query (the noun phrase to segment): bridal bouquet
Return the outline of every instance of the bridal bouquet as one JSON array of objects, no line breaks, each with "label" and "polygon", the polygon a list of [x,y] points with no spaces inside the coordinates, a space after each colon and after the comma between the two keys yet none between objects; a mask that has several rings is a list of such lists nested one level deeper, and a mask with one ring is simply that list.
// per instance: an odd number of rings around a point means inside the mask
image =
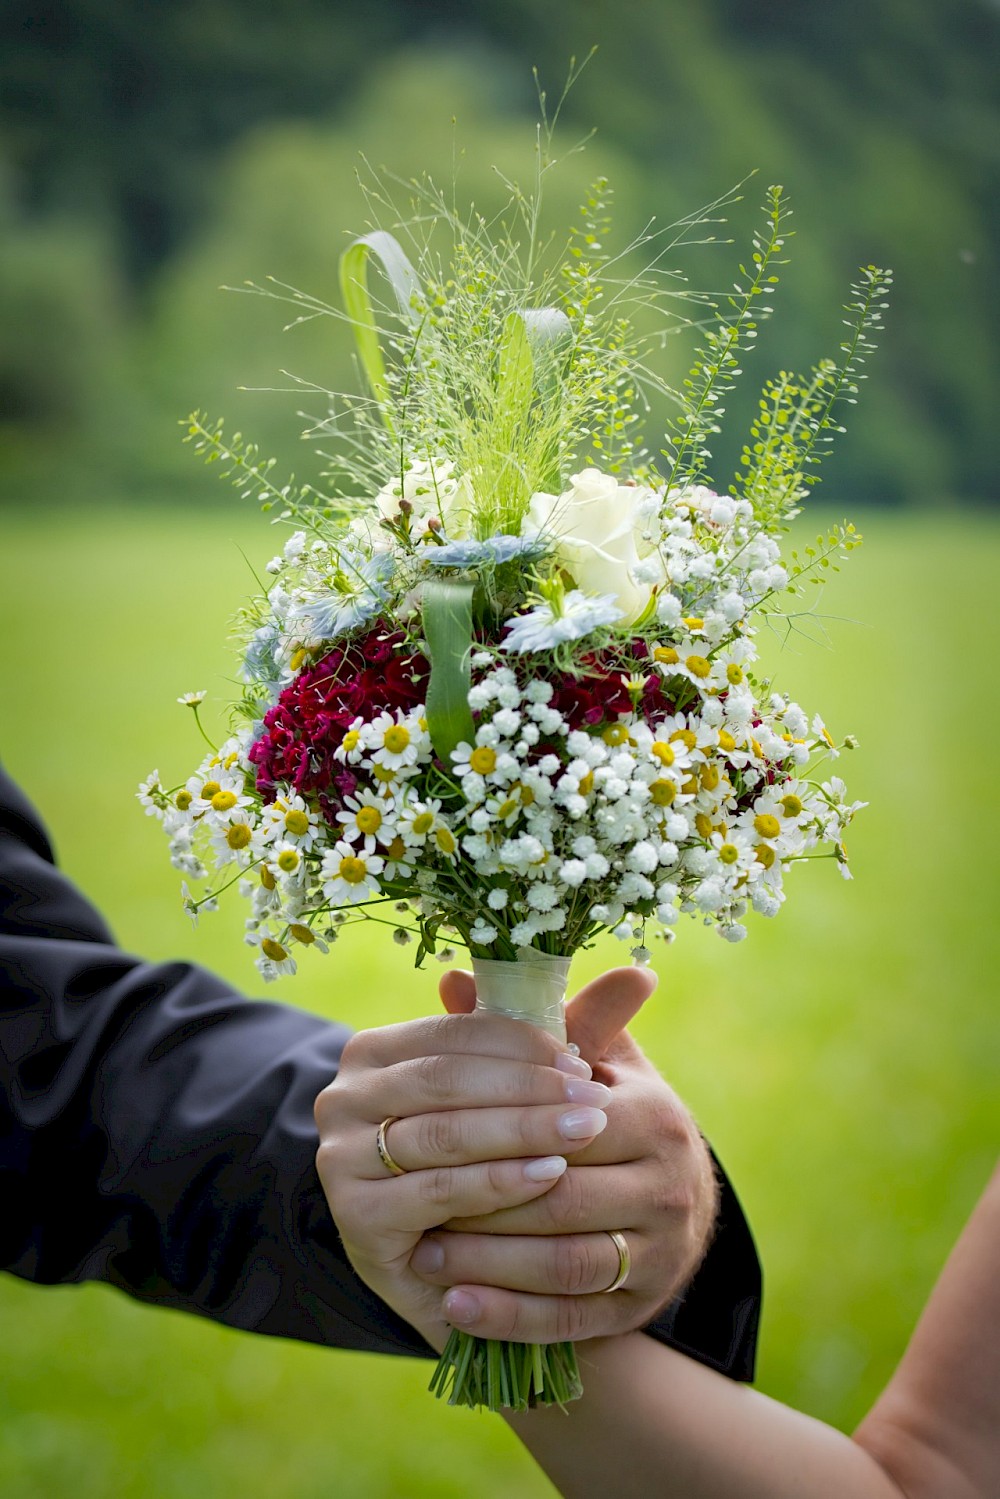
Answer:
[{"label": "bridal bouquet", "polygon": [[[515,191],[507,227],[461,222],[429,181],[413,187],[420,200],[397,237],[376,226],[341,257],[342,311],[283,288],[301,316],[334,315],[352,326],[367,394],[328,396],[317,427],[334,445],[326,492],[277,483],[254,447],[194,414],[186,438],[292,528],[257,595],[240,613],[242,697],[233,707],[232,731],[181,784],[165,786],[155,773],[139,790],[142,804],[163,823],[175,867],[207,890],[184,898],[194,916],[234,883],[250,906],[245,931],[264,979],[292,973],[308,948],[324,951],[353,920],[382,921],[422,959],[460,941],[473,955],[480,1003],[564,1033],[562,1005],[570,956],[609,931],[645,962],[654,932],[671,938],[680,913],[700,918],[732,943],[746,937],[746,913],[778,914],[792,864],[823,856],[848,874],[843,831],[856,810],[841,779],[817,768],[839,751],[825,725],[757,674],[755,637],[764,621],[776,622],[859,541],[852,525],[835,526],[783,561],[779,544],[860,381],[890,276],[869,266],[853,290],[840,357],[766,382],[734,482],[723,488],[709,477],[709,444],[772,296],[786,236],[783,191],[771,188],[749,262],[722,303],[679,301],[650,233],[628,248],[647,255],[647,270],[628,278],[607,243],[606,185],[598,183],[562,249],[540,246],[535,232],[544,161],[533,198]],[[455,1332],[433,1383],[454,1402],[516,1407],[574,1398],[580,1388],[572,1346],[491,1345]],[[655,369],[666,324],[679,305],[695,312],[703,347],[677,391]],[[639,436],[650,395],[671,400],[673,420],[655,460]]]}]

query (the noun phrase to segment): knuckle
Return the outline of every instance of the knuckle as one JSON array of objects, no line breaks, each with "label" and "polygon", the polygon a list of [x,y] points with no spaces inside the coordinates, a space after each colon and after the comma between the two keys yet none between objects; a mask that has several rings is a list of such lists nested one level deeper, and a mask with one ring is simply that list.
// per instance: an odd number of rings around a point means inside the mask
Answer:
[{"label": "knuckle", "polygon": [[447,1102],[454,1098],[459,1086],[461,1075],[461,1065],[458,1057],[445,1053],[437,1053],[420,1059],[416,1067],[415,1075],[418,1088],[426,1101],[433,1103]]},{"label": "knuckle", "polygon": [[348,1071],[356,1067],[364,1065],[364,1059],[367,1051],[369,1033],[365,1031],[358,1031],[351,1034],[347,1039],[342,1049],[340,1059],[340,1072]]},{"label": "knuckle", "polygon": [[575,1341],[585,1336],[589,1333],[588,1323],[589,1319],[587,1302],[578,1297],[565,1297],[558,1300],[555,1319],[556,1323],[555,1336],[558,1341]]},{"label": "knuckle", "polygon": [[539,1127],[539,1117],[535,1110],[528,1108],[516,1110],[514,1118],[517,1149],[524,1155],[530,1155],[535,1153],[543,1134],[543,1129]]},{"label": "knuckle", "polygon": [[496,1314],[496,1325],[494,1336],[511,1341],[527,1341],[529,1336],[524,1326],[523,1310],[519,1301],[515,1298],[504,1298]]},{"label": "knuckle", "polygon": [[653,1141],[663,1151],[676,1152],[678,1148],[689,1149],[692,1142],[692,1124],[689,1116],[677,1097],[669,1095],[659,1096],[650,1105],[648,1122]]},{"label": "knuckle", "polygon": [[584,1219],[587,1200],[586,1188],[581,1175],[586,1168],[569,1168],[543,1199],[552,1225],[556,1232],[563,1233],[576,1228]]},{"label": "knuckle", "polygon": [[450,1159],[458,1153],[461,1142],[461,1133],[456,1115],[446,1112],[440,1112],[417,1116],[417,1149],[420,1154],[421,1159],[431,1163],[442,1158]]},{"label": "knuckle", "polygon": [[576,1296],[593,1290],[600,1277],[600,1270],[592,1243],[587,1237],[566,1235],[553,1240],[554,1275],[560,1293]]},{"label": "knuckle", "polygon": [[503,1201],[511,1196],[511,1183],[509,1167],[503,1161],[492,1161],[485,1163],[485,1179],[488,1190],[493,1199]]},{"label": "knuckle", "polygon": [[432,1206],[444,1208],[449,1205],[453,1192],[453,1176],[451,1170],[445,1166],[421,1171],[418,1185],[421,1199]]}]

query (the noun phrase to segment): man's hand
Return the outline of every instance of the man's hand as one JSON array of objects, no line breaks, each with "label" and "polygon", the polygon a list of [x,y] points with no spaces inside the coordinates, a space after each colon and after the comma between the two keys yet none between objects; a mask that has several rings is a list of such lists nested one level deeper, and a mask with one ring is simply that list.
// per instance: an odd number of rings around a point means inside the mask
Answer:
[{"label": "man's hand", "polygon": [[[707,1247],[717,1213],[718,1191],[709,1152],[688,1111],[623,1029],[656,984],[649,970],[623,969],[607,973],[581,991],[567,1009],[568,1034],[594,1068],[594,1076],[611,1088],[605,1131],[573,1157],[567,1171],[543,1197],[485,1215],[455,1215],[442,1231],[423,1236],[409,1264],[429,1283],[450,1288],[442,1307],[449,1321],[481,1337],[537,1342],[604,1336],[642,1327],[689,1283]],[[442,999],[455,1014],[475,1006],[472,976],[455,971],[442,979]],[[633,1264],[625,1287],[611,1295],[602,1294],[615,1278],[620,1260],[609,1230],[624,1233]]]}]

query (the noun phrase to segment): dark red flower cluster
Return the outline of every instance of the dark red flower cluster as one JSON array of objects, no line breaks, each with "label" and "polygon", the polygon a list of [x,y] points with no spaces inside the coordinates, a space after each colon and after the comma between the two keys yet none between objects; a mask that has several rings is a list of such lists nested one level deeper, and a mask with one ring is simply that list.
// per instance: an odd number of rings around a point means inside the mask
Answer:
[{"label": "dark red flower cluster", "polygon": [[664,689],[665,681],[660,672],[654,669],[649,672],[637,706],[626,685],[629,674],[649,658],[645,640],[635,639],[630,642],[629,661],[624,661],[614,652],[594,652],[580,659],[586,675],[579,677],[565,676],[554,683],[556,690],[551,704],[567,718],[573,729],[593,727],[637,708],[643,718],[665,717],[674,712],[674,702]]},{"label": "dark red flower cluster", "polygon": [[333,757],[355,717],[371,720],[381,711],[410,710],[424,701],[429,665],[421,654],[403,654],[405,636],[381,621],[367,634],[333,650],[295,677],[263,719],[264,732],[249,749],[249,760],[257,767],[256,784],[266,803],[274,800],[277,783],[289,785],[304,796],[316,795],[323,809],[333,814],[342,797],[353,793],[358,783],[351,769]]}]

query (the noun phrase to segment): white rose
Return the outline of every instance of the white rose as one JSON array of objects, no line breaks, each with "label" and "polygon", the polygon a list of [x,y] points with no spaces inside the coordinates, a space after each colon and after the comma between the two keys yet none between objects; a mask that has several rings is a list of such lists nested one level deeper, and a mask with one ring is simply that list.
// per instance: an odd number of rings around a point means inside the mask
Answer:
[{"label": "white rose", "polygon": [[382,519],[397,520],[400,514],[400,502],[404,499],[412,506],[411,524],[418,532],[426,529],[427,522],[433,518],[440,519],[444,533],[449,540],[463,539],[469,535],[469,521],[473,498],[470,483],[466,477],[456,479],[453,475],[454,463],[450,460],[439,459],[434,461],[415,460],[401,478],[397,476],[385,484],[376,497],[377,507]]},{"label": "white rose", "polygon": [[[557,556],[580,589],[589,594],[614,596],[628,624],[639,617],[648,603],[653,585],[664,580],[662,565],[650,568],[650,562],[657,563],[655,556],[643,559],[639,549],[644,515],[648,512],[651,491],[645,487],[619,484],[616,478],[589,467],[570,479],[571,488],[559,497],[540,492],[532,496],[524,528],[525,534],[544,534],[558,539]],[[632,573],[642,559],[642,583],[637,582]]]}]

